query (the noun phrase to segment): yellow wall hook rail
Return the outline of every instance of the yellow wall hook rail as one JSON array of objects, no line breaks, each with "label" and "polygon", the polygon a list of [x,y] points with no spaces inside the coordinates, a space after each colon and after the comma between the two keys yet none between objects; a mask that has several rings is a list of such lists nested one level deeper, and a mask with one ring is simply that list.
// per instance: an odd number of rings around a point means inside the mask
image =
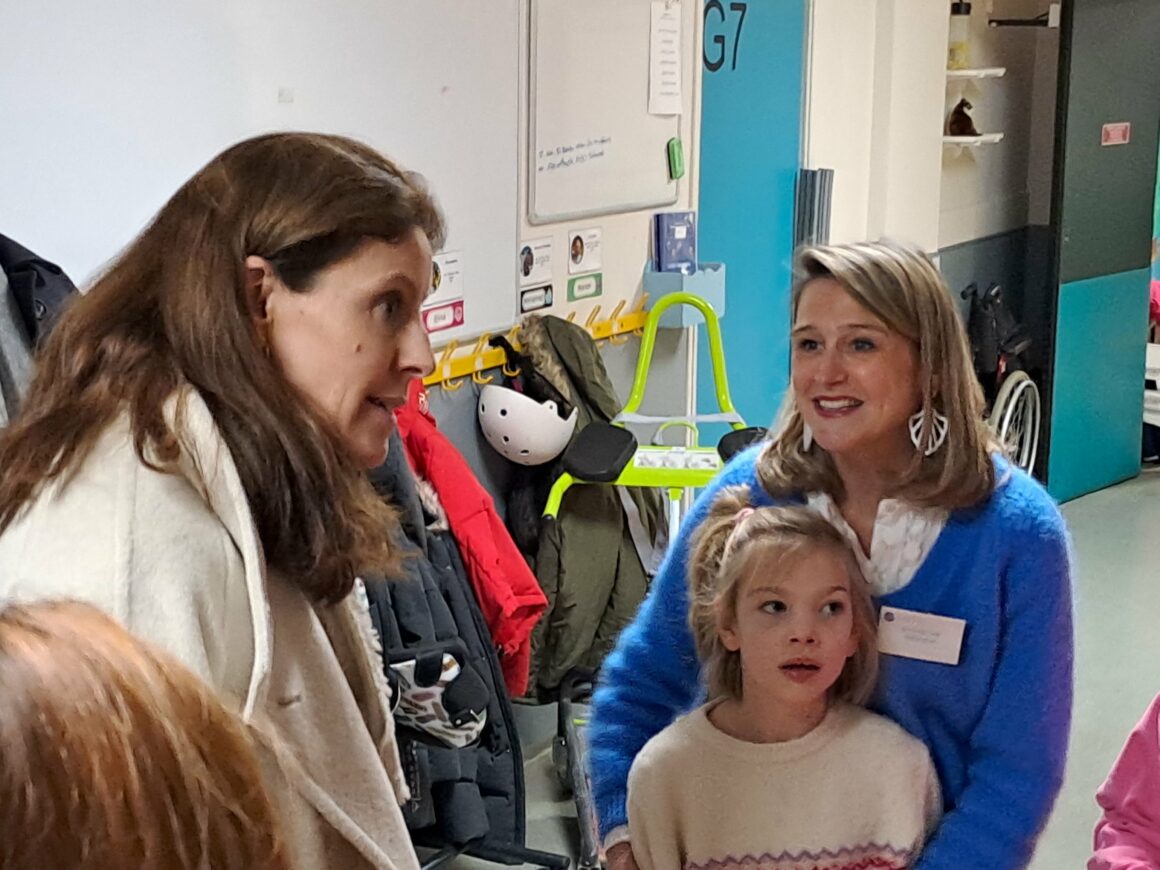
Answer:
[{"label": "yellow wall hook rail", "polygon": [[[427,387],[440,386],[450,391],[460,389],[469,377],[477,384],[485,384],[494,379],[495,374],[484,374],[492,369],[499,369],[508,377],[516,377],[521,372],[508,369],[506,356],[502,349],[486,346],[490,335],[478,337],[467,353],[458,353],[461,349],[459,342],[454,340],[445,345],[439,356],[435,371],[423,380]],[[600,305],[595,306],[584,319],[585,327],[594,340],[601,341],[617,336],[620,343],[626,341],[629,334],[641,334],[648,315],[644,310],[644,297],[631,312],[623,313],[627,303],[620,302],[607,319],[599,319]],[[516,337],[520,326],[516,323],[505,336],[514,348],[521,349]],[[576,322],[577,312],[572,312],[568,318],[569,322]]]}]

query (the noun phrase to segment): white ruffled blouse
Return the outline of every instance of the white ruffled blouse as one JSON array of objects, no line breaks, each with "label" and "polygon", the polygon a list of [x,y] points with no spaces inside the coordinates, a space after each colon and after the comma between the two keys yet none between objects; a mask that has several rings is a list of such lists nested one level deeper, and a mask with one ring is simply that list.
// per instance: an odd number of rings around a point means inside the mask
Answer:
[{"label": "white ruffled blouse", "polygon": [[945,509],[916,507],[898,499],[884,499],[879,503],[873,531],[870,553],[865,553],[856,534],[829,495],[824,493],[807,494],[807,505],[828,520],[849,542],[859,565],[876,596],[887,595],[908,585],[929,554],[944,527],[949,514]]}]

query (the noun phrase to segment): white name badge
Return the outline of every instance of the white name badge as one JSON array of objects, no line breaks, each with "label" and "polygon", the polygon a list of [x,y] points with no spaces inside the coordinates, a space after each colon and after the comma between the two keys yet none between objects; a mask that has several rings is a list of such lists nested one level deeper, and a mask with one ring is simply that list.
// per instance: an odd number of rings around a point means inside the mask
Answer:
[{"label": "white name badge", "polygon": [[959,662],[966,621],[959,619],[883,606],[880,613],[878,629],[878,648],[880,653],[956,666]]}]

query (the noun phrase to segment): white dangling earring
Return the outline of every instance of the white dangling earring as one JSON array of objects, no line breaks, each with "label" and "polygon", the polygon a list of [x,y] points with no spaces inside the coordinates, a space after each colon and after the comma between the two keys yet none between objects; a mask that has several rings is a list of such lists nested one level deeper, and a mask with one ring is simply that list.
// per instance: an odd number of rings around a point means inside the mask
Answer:
[{"label": "white dangling earring", "polygon": [[811,427],[803,421],[802,442],[802,451],[808,453],[813,445],[813,435]]},{"label": "white dangling earring", "polygon": [[949,419],[933,408],[931,410],[932,419],[931,434],[924,449],[921,441],[924,419],[924,414],[921,409],[909,418],[908,424],[910,439],[915,448],[928,457],[938,451],[945,442],[949,431]]}]

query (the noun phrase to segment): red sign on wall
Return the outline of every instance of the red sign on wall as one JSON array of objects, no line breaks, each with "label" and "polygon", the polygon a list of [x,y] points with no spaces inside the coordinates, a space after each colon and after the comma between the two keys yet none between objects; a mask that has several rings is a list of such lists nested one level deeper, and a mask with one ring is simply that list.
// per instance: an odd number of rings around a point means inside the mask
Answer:
[{"label": "red sign on wall", "polygon": [[1102,127],[1101,142],[1101,146],[1107,146],[1128,144],[1130,140],[1131,130],[1131,122],[1106,123]]}]

